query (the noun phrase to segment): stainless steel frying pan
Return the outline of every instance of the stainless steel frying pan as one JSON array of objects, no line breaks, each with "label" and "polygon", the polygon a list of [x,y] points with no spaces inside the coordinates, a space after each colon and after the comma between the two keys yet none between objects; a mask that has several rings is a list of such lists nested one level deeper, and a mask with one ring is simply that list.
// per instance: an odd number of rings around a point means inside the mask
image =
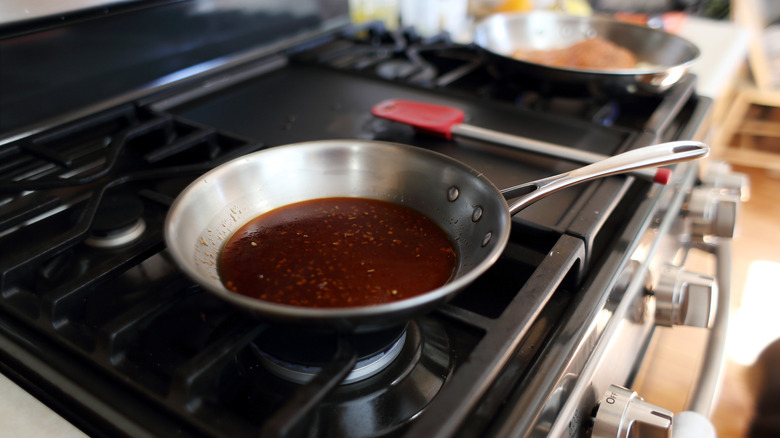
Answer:
[{"label": "stainless steel frying pan", "polygon": [[[613,157],[564,174],[500,190],[479,172],[452,158],[424,149],[400,144],[353,140],[334,140],[302,143],[276,147],[253,153],[226,163],[203,175],[182,191],[169,210],[165,225],[165,239],[171,256],[184,272],[207,290],[225,300],[265,318],[298,324],[369,330],[399,323],[426,312],[453,296],[487,270],[499,257],[508,241],[512,215],[531,203],[561,189],[588,180],[644,167],[663,165],[705,156],[710,148],[698,142],[678,142],[646,147]],[[260,214],[285,205],[306,199],[349,196],[379,199],[401,204],[419,211],[437,223],[448,235],[455,246],[459,261],[455,275],[446,285],[418,296],[387,304],[344,308],[309,308],[266,302],[230,292],[219,280],[217,262],[222,246],[235,230]],[[504,195],[515,200],[508,204]]]},{"label": "stainless steel frying pan", "polygon": [[[495,14],[477,24],[474,31],[474,43],[489,55],[496,74],[512,80],[540,82],[535,86],[559,88],[576,93],[578,89],[599,96],[658,94],[666,91],[685,76],[700,54],[698,47],[685,39],[667,32],[600,16],[580,17],[545,11],[537,11],[529,13]],[[516,49],[537,50],[561,49],[593,37],[601,37],[632,51],[639,61],[635,68],[590,70],[552,67],[516,59],[511,56]]]}]

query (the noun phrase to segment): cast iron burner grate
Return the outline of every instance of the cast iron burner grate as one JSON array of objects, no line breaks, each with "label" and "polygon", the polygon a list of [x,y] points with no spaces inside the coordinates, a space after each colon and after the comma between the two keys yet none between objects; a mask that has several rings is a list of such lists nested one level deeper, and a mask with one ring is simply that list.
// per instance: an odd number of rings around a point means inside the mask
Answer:
[{"label": "cast iron burner grate", "polygon": [[[366,347],[360,338],[330,336],[325,345],[335,339],[337,346],[316,357],[318,369],[306,384],[285,382],[266,369],[256,354],[258,346],[280,353],[263,339],[282,333],[211,295],[184,277],[165,252],[161,230],[168,207],[179,191],[198,175],[227,160],[260,149],[261,145],[171,116],[126,106],[2,149],[5,176],[0,180],[2,244],[18,251],[6,252],[0,262],[1,287],[0,292],[0,345],[8,338],[24,338],[23,345],[43,345],[30,357],[0,349],[0,370],[24,382],[56,364],[54,380],[37,380],[27,389],[59,406],[58,410],[90,434],[110,436],[136,428],[117,418],[136,411],[138,428],[152,428],[159,434],[254,436],[260,431],[271,436],[289,436],[305,430],[342,431],[348,435],[386,434],[403,428],[433,399],[457,363],[450,350],[469,351],[477,341],[476,334],[425,318]],[[357,363],[388,355],[394,358],[352,384],[339,386]],[[136,228],[142,222],[140,235],[114,245],[95,245],[93,240]],[[84,405],[75,395],[58,391],[65,382],[76,382],[81,391],[89,391],[91,403]],[[360,422],[366,396],[371,398],[378,421]],[[332,411],[344,412],[344,417],[332,417]]]},{"label": "cast iron burner grate", "polygon": [[[144,204],[155,203],[166,207],[178,193],[191,179],[224,161],[258,149],[258,144],[218,133],[214,130],[178,120],[166,115],[156,115],[126,106],[10,146],[3,150],[2,178],[0,182],[0,225],[10,244],[20,248],[12,256],[4,258],[0,270],[3,294],[12,289],[18,292],[28,292],[17,282],[31,274],[18,271],[39,269],[88,238],[99,247],[124,245],[139,239],[149,224],[143,220]],[[54,270],[48,269],[47,276],[51,282],[64,282],[64,278],[49,278]],[[160,226],[149,231],[159,234]]]},{"label": "cast iron burner grate", "polygon": [[386,80],[398,81],[425,86],[432,86],[437,79],[448,72],[448,66],[430,63],[420,55],[418,47],[440,46],[451,47],[452,43],[448,36],[444,34],[424,39],[417,35],[413,29],[405,29],[388,32],[380,21],[364,26],[351,27],[339,38],[315,47],[306,47],[304,51],[295,53],[295,60],[331,67],[343,71],[350,71],[373,75]]},{"label": "cast iron burner grate", "polygon": [[[261,145],[167,116],[154,114],[128,105],[83,121],[48,132],[2,149],[4,177],[0,181],[0,222],[3,245],[16,250],[6,253],[0,263],[0,290],[4,309],[46,330],[53,330],[69,342],[87,350],[94,349],[100,340],[93,330],[103,324],[104,311],[123,301],[121,280],[115,283],[117,295],[112,298],[95,298],[90,291],[105,281],[126,277],[128,290],[140,281],[155,282],[159,266],[144,261],[163,248],[162,225],[168,206],[181,189],[198,175],[224,161],[258,149]],[[93,305],[92,298],[106,306]]]},{"label": "cast iron burner grate", "polygon": [[604,126],[619,126],[631,129],[644,129],[648,120],[657,117],[657,113],[667,113],[665,107],[671,102],[684,102],[691,93],[693,80],[688,78],[666,95],[626,96],[596,96],[584,87],[575,91],[571,85],[564,87],[554,84],[539,84],[537,80],[505,77],[494,69],[487,56],[475,45],[454,43],[446,33],[422,39],[411,27],[388,31],[380,21],[361,26],[351,27],[338,37],[314,47],[306,46],[293,52],[293,60],[332,68],[463,96],[474,96],[487,100],[504,102],[518,107],[543,113],[589,121]]}]

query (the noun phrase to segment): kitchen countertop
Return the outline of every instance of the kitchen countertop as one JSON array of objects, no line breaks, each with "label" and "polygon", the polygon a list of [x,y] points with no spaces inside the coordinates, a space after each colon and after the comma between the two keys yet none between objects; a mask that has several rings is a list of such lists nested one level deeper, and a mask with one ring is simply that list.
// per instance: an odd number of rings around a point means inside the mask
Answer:
[{"label": "kitchen countertop", "polygon": [[61,417],[30,394],[0,373],[0,421],[3,425],[0,429],[0,437],[5,438],[55,436],[61,438],[87,438],[84,433]]},{"label": "kitchen countertop", "polygon": [[731,22],[714,20],[697,17],[688,17],[677,35],[687,39],[698,46],[702,54],[690,71],[698,76],[697,90],[698,94],[716,99],[722,96],[730,87],[747,57],[749,38],[748,30]]}]

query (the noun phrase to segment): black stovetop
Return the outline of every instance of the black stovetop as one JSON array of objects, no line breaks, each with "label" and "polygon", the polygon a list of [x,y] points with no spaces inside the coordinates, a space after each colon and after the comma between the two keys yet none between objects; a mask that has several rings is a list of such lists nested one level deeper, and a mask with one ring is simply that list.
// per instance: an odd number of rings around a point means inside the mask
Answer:
[{"label": "black stovetop", "polygon": [[323,337],[326,365],[313,384],[302,385],[279,378],[262,365],[259,353],[268,336],[283,332],[218,300],[184,277],[166,255],[161,228],[167,209],[180,190],[196,176],[225,161],[262,148],[303,141],[348,138],[394,141],[432,149],[461,160],[481,171],[501,188],[571,169],[575,163],[473,141],[448,141],[418,134],[410,128],[370,116],[370,106],[389,98],[407,98],[463,108],[470,123],[608,155],[681,135],[697,106],[690,77],[668,95],[625,102],[543,95],[491,78],[474,48],[451,44],[445,37],[428,40],[371,26],[343,29],[171,89],[152,93],[0,147],[0,243],[6,248],[0,260],[0,369],[90,435],[277,436],[376,436],[432,429],[442,411],[462,416],[448,424],[464,436],[483,436],[510,393],[522,390],[538,357],[568,314],[592,272],[617,245],[614,239],[653,189],[651,183],[622,176],[585,184],[553,195],[515,216],[510,244],[495,266],[443,308],[408,324],[400,356],[377,375],[350,385],[337,385],[360,340],[334,334]]}]

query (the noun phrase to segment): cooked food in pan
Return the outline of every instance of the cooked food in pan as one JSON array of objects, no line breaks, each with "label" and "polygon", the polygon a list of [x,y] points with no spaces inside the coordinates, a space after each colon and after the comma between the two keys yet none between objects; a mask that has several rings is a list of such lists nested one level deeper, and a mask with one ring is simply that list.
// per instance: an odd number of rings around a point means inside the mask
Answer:
[{"label": "cooked food in pan", "polygon": [[511,55],[516,59],[528,62],[554,67],[574,69],[582,69],[601,70],[634,68],[637,64],[637,57],[629,50],[603,38],[597,37],[585,40],[565,48],[546,50],[517,50]]}]

